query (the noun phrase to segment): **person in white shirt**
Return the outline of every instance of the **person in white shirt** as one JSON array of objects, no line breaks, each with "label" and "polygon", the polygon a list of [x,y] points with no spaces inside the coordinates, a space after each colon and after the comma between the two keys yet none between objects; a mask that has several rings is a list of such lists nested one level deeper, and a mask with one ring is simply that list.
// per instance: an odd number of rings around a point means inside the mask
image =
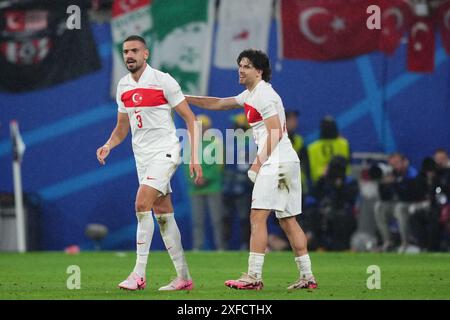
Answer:
[{"label": "person in white shirt", "polygon": [[186,122],[192,149],[190,171],[191,177],[195,177],[195,183],[203,174],[197,158],[198,139],[193,135],[199,131],[195,129],[195,117],[188,105],[179,85],[169,74],[151,68],[146,61],[150,54],[143,37],[132,35],[123,41],[123,58],[129,73],[120,80],[117,87],[118,118],[116,126],[105,144],[96,150],[97,159],[103,165],[111,150],[121,143],[131,129],[132,137],[132,145],[139,182],[135,205],[137,220],[137,258],[135,267],[127,279],[119,284],[119,288],[130,290],[140,290],[146,288],[146,266],[154,229],[154,222],[151,213],[152,209],[159,226],[162,237],[177,272],[177,277],[166,286],[162,287],[158,290],[192,290],[193,284],[182,246],[180,232],[174,218],[174,211],[170,195],[171,191],[170,180],[180,162],[180,144],[175,132],[175,128],[171,113],[173,108]]},{"label": "person in white shirt", "polygon": [[248,172],[249,177],[254,183],[250,220],[251,226],[250,249],[248,264],[248,272],[236,280],[229,280],[225,282],[226,286],[236,289],[258,290],[263,288],[262,274],[265,252],[268,240],[267,227],[267,219],[273,210],[284,232],[286,233],[293,251],[300,275],[299,279],[287,289],[313,289],[317,287],[317,283],[312,273],[311,264],[307,249],[307,241],[304,233],[296,219],[296,215],[301,214],[301,192],[300,161],[288,137],[286,126],[285,113],[282,100],[269,83],[271,76],[271,69],[268,56],[260,50],[249,49],[242,51],[237,59],[239,70],[239,83],[246,87],[245,91],[234,97],[222,98],[198,96],[186,96],[188,103],[210,110],[227,110],[243,107],[249,123],[253,131],[253,135],[258,148],[258,153]]}]

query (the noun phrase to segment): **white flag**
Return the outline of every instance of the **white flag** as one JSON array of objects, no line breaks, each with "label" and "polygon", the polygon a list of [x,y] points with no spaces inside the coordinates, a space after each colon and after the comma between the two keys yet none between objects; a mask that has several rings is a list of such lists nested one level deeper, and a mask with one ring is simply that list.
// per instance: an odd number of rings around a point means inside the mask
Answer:
[{"label": "white flag", "polygon": [[272,11],[272,0],[227,0],[220,2],[219,13],[219,22],[216,40],[214,65],[219,68],[237,68],[236,60],[240,52],[246,49],[251,48],[258,49],[267,52]]},{"label": "white flag", "polygon": [[25,144],[20,133],[18,123],[15,119],[10,122],[10,131],[11,139],[13,150],[13,157],[14,161],[21,162],[22,159],[26,148]]}]

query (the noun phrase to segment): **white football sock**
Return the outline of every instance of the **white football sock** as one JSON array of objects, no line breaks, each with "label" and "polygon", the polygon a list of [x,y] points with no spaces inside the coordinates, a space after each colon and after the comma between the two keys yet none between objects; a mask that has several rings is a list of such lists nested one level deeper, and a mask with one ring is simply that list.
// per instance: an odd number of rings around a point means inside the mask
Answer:
[{"label": "white football sock", "polygon": [[259,280],[263,279],[262,278],[262,272],[264,261],[265,254],[250,252],[249,256],[248,265],[248,274],[253,277],[254,277]]},{"label": "white football sock", "polygon": [[138,220],[137,233],[137,249],[136,251],[137,255],[136,264],[134,270],[139,276],[143,277],[145,276],[147,261],[153,235],[154,229],[154,223],[153,218],[150,211],[148,212],[137,212],[136,215]]},{"label": "white football sock", "polygon": [[295,261],[297,265],[301,277],[308,277],[312,276],[312,270],[310,258],[308,253],[299,257],[295,257]]},{"label": "white football sock", "polygon": [[167,250],[171,258],[177,273],[177,276],[183,279],[187,280],[191,279],[187,263],[182,245],[180,232],[174,217],[174,213],[168,213],[166,214],[154,214],[157,221],[159,225],[161,235]]}]

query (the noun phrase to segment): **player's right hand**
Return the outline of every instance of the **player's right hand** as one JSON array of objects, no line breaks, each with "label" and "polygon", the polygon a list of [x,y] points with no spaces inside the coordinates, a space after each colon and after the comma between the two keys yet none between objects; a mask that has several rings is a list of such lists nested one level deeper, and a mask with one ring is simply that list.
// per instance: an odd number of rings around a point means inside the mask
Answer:
[{"label": "player's right hand", "polygon": [[106,144],[99,148],[98,148],[96,153],[97,157],[98,160],[100,164],[105,165],[105,160],[106,158],[109,154],[110,153],[110,149],[109,145]]}]

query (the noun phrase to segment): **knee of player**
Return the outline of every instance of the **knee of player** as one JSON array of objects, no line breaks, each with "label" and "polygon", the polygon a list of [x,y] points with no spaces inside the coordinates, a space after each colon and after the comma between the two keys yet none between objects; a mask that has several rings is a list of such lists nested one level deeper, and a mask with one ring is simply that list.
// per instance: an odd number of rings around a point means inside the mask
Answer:
[{"label": "knee of player", "polygon": [[154,214],[161,215],[171,213],[173,212],[173,208],[170,207],[170,206],[163,204],[154,204],[152,209],[153,209]]},{"label": "knee of player", "polygon": [[147,203],[145,202],[147,201],[137,200],[136,199],[135,206],[136,212],[146,212],[151,210],[151,205]]}]

